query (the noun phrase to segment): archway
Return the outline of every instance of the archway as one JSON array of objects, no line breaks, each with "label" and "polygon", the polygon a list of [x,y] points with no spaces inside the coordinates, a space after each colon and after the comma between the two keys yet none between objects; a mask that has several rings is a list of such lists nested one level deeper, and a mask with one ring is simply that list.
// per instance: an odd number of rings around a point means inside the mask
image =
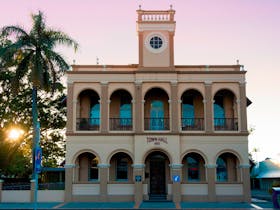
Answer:
[{"label": "archway", "polygon": [[167,155],[162,152],[158,151],[154,151],[148,155],[145,161],[146,168],[145,171],[145,175],[149,185],[149,196],[150,200],[157,199],[166,199],[166,196],[168,189],[167,185],[170,178],[170,171],[169,166],[170,162],[167,156]]}]

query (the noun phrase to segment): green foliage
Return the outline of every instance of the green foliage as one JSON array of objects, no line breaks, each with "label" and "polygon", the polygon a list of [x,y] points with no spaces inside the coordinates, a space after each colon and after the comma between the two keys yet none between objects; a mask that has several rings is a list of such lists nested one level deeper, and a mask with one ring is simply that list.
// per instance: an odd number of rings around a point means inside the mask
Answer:
[{"label": "green foliage", "polygon": [[[51,167],[57,166],[64,156],[65,138],[63,130],[65,126],[66,118],[66,111],[65,104],[61,103],[65,98],[64,87],[60,81],[63,74],[69,67],[62,55],[56,52],[54,48],[59,45],[73,46],[76,51],[78,44],[66,34],[60,31],[54,30],[46,26],[43,14],[39,10],[38,14],[32,14],[33,25],[29,33],[19,26],[5,26],[0,31],[0,130],[0,147],[1,145],[0,165],[1,173],[7,175],[17,175],[22,176],[24,171],[30,171],[30,166],[32,153],[30,149],[35,147],[35,142],[38,138],[34,131],[39,118],[41,126],[41,144],[43,151],[43,165]],[[19,144],[11,145],[6,139],[4,130],[14,125],[18,125],[26,132]]]}]

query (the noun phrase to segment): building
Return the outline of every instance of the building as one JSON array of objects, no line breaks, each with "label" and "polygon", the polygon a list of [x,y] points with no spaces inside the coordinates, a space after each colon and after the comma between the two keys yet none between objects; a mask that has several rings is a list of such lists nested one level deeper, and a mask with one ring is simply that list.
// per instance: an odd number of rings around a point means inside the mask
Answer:
[{"label": "building", "polygon": [[74,65],[72,71],[68,72],[66,164],[66,192],[65,197],[66,201],[134,201],[138,204],[144,200],[172,200],[176,203],[182,201],[250,201],[250,178],[248,154],[248,138],[246,109],[247,105],[245,76],[246,72],[241,65],[174,65],[174,59],[175,11],[171,8],[165,11],[147,11],[140,8],[138,12],[137,28],[139,43],[139,64],[129,65]]},{"label": "building", "polygon": [[252,188],[267,191],[272,191],[272,187],[278,187],[280,184],[280,161],[268,158],[256,164],[253,168],[251,172],[251,178]]}]

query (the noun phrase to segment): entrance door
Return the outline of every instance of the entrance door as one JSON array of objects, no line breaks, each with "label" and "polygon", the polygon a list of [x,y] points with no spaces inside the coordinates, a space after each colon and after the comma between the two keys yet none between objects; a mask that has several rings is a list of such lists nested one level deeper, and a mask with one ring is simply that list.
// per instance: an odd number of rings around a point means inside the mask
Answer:
[{"label": "entrance door", "polygon": [[166,194],[166,190],[165,171],[165,156],[164,156],[160,154],[155,154],[150,157],[150,195],[164,195]]}]

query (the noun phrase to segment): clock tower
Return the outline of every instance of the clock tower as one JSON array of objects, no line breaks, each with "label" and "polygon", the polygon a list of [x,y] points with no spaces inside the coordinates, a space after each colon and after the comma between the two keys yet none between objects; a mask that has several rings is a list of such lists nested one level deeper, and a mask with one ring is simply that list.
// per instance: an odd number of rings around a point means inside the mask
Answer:
[{"label": "clock tower", "polygon": [[174,41],[175,25],[174,16],[175,12],[171,6],[169,10],[142,10],[141,7],[137,11],[138,15],[137,28],[139,43],[139,68],[145,70],[145,69],[158,68],[169,70],[174,68]]}]

